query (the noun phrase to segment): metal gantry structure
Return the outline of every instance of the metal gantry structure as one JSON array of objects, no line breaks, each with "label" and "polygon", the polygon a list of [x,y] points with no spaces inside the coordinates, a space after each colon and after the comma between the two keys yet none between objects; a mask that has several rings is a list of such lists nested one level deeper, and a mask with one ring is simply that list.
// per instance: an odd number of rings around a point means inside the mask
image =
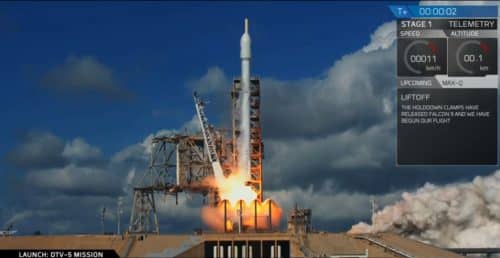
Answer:
[{"label": "metal gantry structure", "polygon": [[[159,222],[156,209],[155,194],[171,195],[175,196],[177,204],[178,192],[189,192],[201,194],[208,197],[208,205],[215,205],[220,201],[217,190],[206,179],[214,176],[213,162],[219,162],[225,177],[229,174],[233,168],[237,167],[238,161],[237,147],[240,130],[240,96],[241,88],[239,79],[234,79],[231,93],[232,103],[232,131],[230,139],[226,139],[224,129],[217,129],[209,124],[203,111],[201,118],[203,123],[200,124],[209,140],[208,145],[203,134],[175,134],[153,138],[151,144],[150,163],[138,186],[134,188],[133,204],[128,233],[159,233]],[[250,145],[251,149],[250,156],[250,173],[251,177],[248,182],[257,194],[257,200],[262,202],[263,198],[262,189],[262,170],[263,148],[261,128],[260,105],[260,80],[252,77],[250,87]],[[202,105],[201,99],[195,94],[195,106],[199,109]]]},{"label": "metal gantry structure", "polygon": [[[141,234],[148,233],[159,234],[159,221],[157,211],[157,206],[155,200],[155,194],[168,195],[174,196],[176,200],[176,205],[178,202],[178,193],[183,192],[198,193],[215,200],[216,196],[216,190],[206,179],[213,175],[213,170],[207,153],[205,149],[203,138],[201,135],[192,135],[172,134],[172,135],[156,137],[152,139],[151,146],[150,163],[148,169],[141,179],[137,187],[134,187],[134,193],[132,210],[128,232]],[[215,141],[216,146],[220,146],[221,139],[216,138]]]},{"label": "metal gantry structure", "polygon": [[159,234],[159,225],[158,216],[156,210],[156,206],[154,196],[154,187],[135,187],[134,190],[133,205],[129,227],[128,233],[152,233]]},{"label": "metal gantry structure", "polygon": [[181,190],[175,183],[173,179],[176,165],[173,158],[176,149],[171,147],[175,140],[170,137],[155,137],[152,141],[151,146],[150,163],[146,172],[143,176],[138,186],[133,189],[134,193],[129,228],[128,233],[152,233],[159,234],[159,224],[154,195],[159,192],[176,196]]}]

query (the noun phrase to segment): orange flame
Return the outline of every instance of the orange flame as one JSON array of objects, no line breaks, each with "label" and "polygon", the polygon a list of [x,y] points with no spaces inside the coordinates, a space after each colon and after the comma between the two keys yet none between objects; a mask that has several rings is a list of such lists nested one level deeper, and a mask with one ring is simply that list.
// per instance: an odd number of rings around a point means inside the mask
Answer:
[{"label": "orange flame", "polygon": [[226,222],[226,230],[231,231],[233,230],[233,222],[231,220],[227,219]]},{"label": "orange flame", "polygon": [[228,177],[224,179],[224,181],[218,184],[219,194],[222,200],[228,200],[229,202],[234,204],[240,200],[243,200],[248,203],[257,198],[257,193],[249,186],[245,183],[249,180],[241,173],[235,173],[237,174],[232,174]]},{"label": "orange flame", "polygon": [[[246,202],[242,200],[234,204],[228,201],[219,203],[214,207],[209,207],[207,206],[202,209],[202,217],[204,222],[213,229],[220,232],[228,231],[229,232],[238,230],[238,225],[240,222],[240,213],[241,215],[241,227],[242,231],[251,230],[265,230],[278,227],[279,225],[282,214],[281,208],[273,201],[268,199],[263,202],[256,201]],[[224,211],[226,208],[226,227],[224,229]]]},{"label": "orange flame", "polygon": [[[273,200],[266,200],[263,202],[257,201],[257,194],[252,187],[246,184],[249,178],[245,173],[236,170],[228,176],[219,180],[213,180],[212,183],[216,185],[221,201],[214,207],[205,206],[202,210],[202,217],[204,222],[213,229],[222,232],[226,231],[229,232],[238,230],[240,228],[243,230],[251,229],[256,230],[270,229],[272,227],[277,227],[280,221],[282,212],[280,207]],[[237,226],[241,223],[241,227]]]},{"label": "orange flame", "polygon": [[251,186],[247,185],[248,178],[244,173],[240,173],[236,170],[229,176],[220,180],[213,181],[218,189],[219,196],[223,201],[219,202],[215,207],[204,207],[202,210],[202,217],[205,223],[213,229],[220,232],[228,231],[226,232],[237,231],[240,227],[243,231],[248,229],[259,230],[263,230],[278,226],[281,218],[282,212],[281,208],[273,201],[268,199],[263,202],[257,201],[257,194]]}]

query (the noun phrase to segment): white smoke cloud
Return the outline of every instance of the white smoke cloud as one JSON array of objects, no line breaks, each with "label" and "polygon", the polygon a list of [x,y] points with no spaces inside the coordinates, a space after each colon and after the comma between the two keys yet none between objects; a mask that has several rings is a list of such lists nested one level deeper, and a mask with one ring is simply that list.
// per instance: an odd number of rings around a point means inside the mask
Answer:
[{"label": "white smoke cloud", "polygon": [[443,186],[437,186],[428,183],[414,193],[403,193],[401,200],[394,204],[386,207],[376,213],[372,218],[373,224],[360,223],[352,226],[351,233],[365,233],[392,232],[408,236],[418,240],[440,246],[453,248],[460,247],[495,247],[500,246],[500,170],[486,177],[477,176],[472,182],[466,183],[451,184]]}]

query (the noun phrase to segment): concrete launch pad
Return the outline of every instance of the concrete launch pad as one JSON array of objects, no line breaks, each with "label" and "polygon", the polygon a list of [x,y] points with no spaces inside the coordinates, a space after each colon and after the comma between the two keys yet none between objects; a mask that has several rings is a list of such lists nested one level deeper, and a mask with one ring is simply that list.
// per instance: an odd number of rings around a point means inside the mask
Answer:
[{"label": "concrete launch pad", "polygon": [[439,248],[393,234],[363,235],[350,235],[343,233],[310,233],[306,234],[272,233],[219,234],[203,233],[205,234],[165,235],[130,235],[126,236],[116,235],[82,235],[48,236],[15,236],[0,238],[0,249],[114,249],[120,257],[258,257],[371,257],[384,258],[403,257],[426,258],[453,258],[462,256]]}]

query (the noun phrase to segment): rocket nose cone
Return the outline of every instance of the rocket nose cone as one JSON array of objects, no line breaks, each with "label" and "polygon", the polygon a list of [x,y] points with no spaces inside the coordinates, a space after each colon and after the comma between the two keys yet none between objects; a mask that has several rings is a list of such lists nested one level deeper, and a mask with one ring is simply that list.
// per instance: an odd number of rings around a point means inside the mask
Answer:
[{"label": "rocket nose cone", "polygon": [[241,49],[240,56],[242,58],[251,58],[251,41],[250,36],[248,33],[248,20],[249,19],[245,18],[245,29],[244,33],[241,38],[240,43],[240,51]]}]

